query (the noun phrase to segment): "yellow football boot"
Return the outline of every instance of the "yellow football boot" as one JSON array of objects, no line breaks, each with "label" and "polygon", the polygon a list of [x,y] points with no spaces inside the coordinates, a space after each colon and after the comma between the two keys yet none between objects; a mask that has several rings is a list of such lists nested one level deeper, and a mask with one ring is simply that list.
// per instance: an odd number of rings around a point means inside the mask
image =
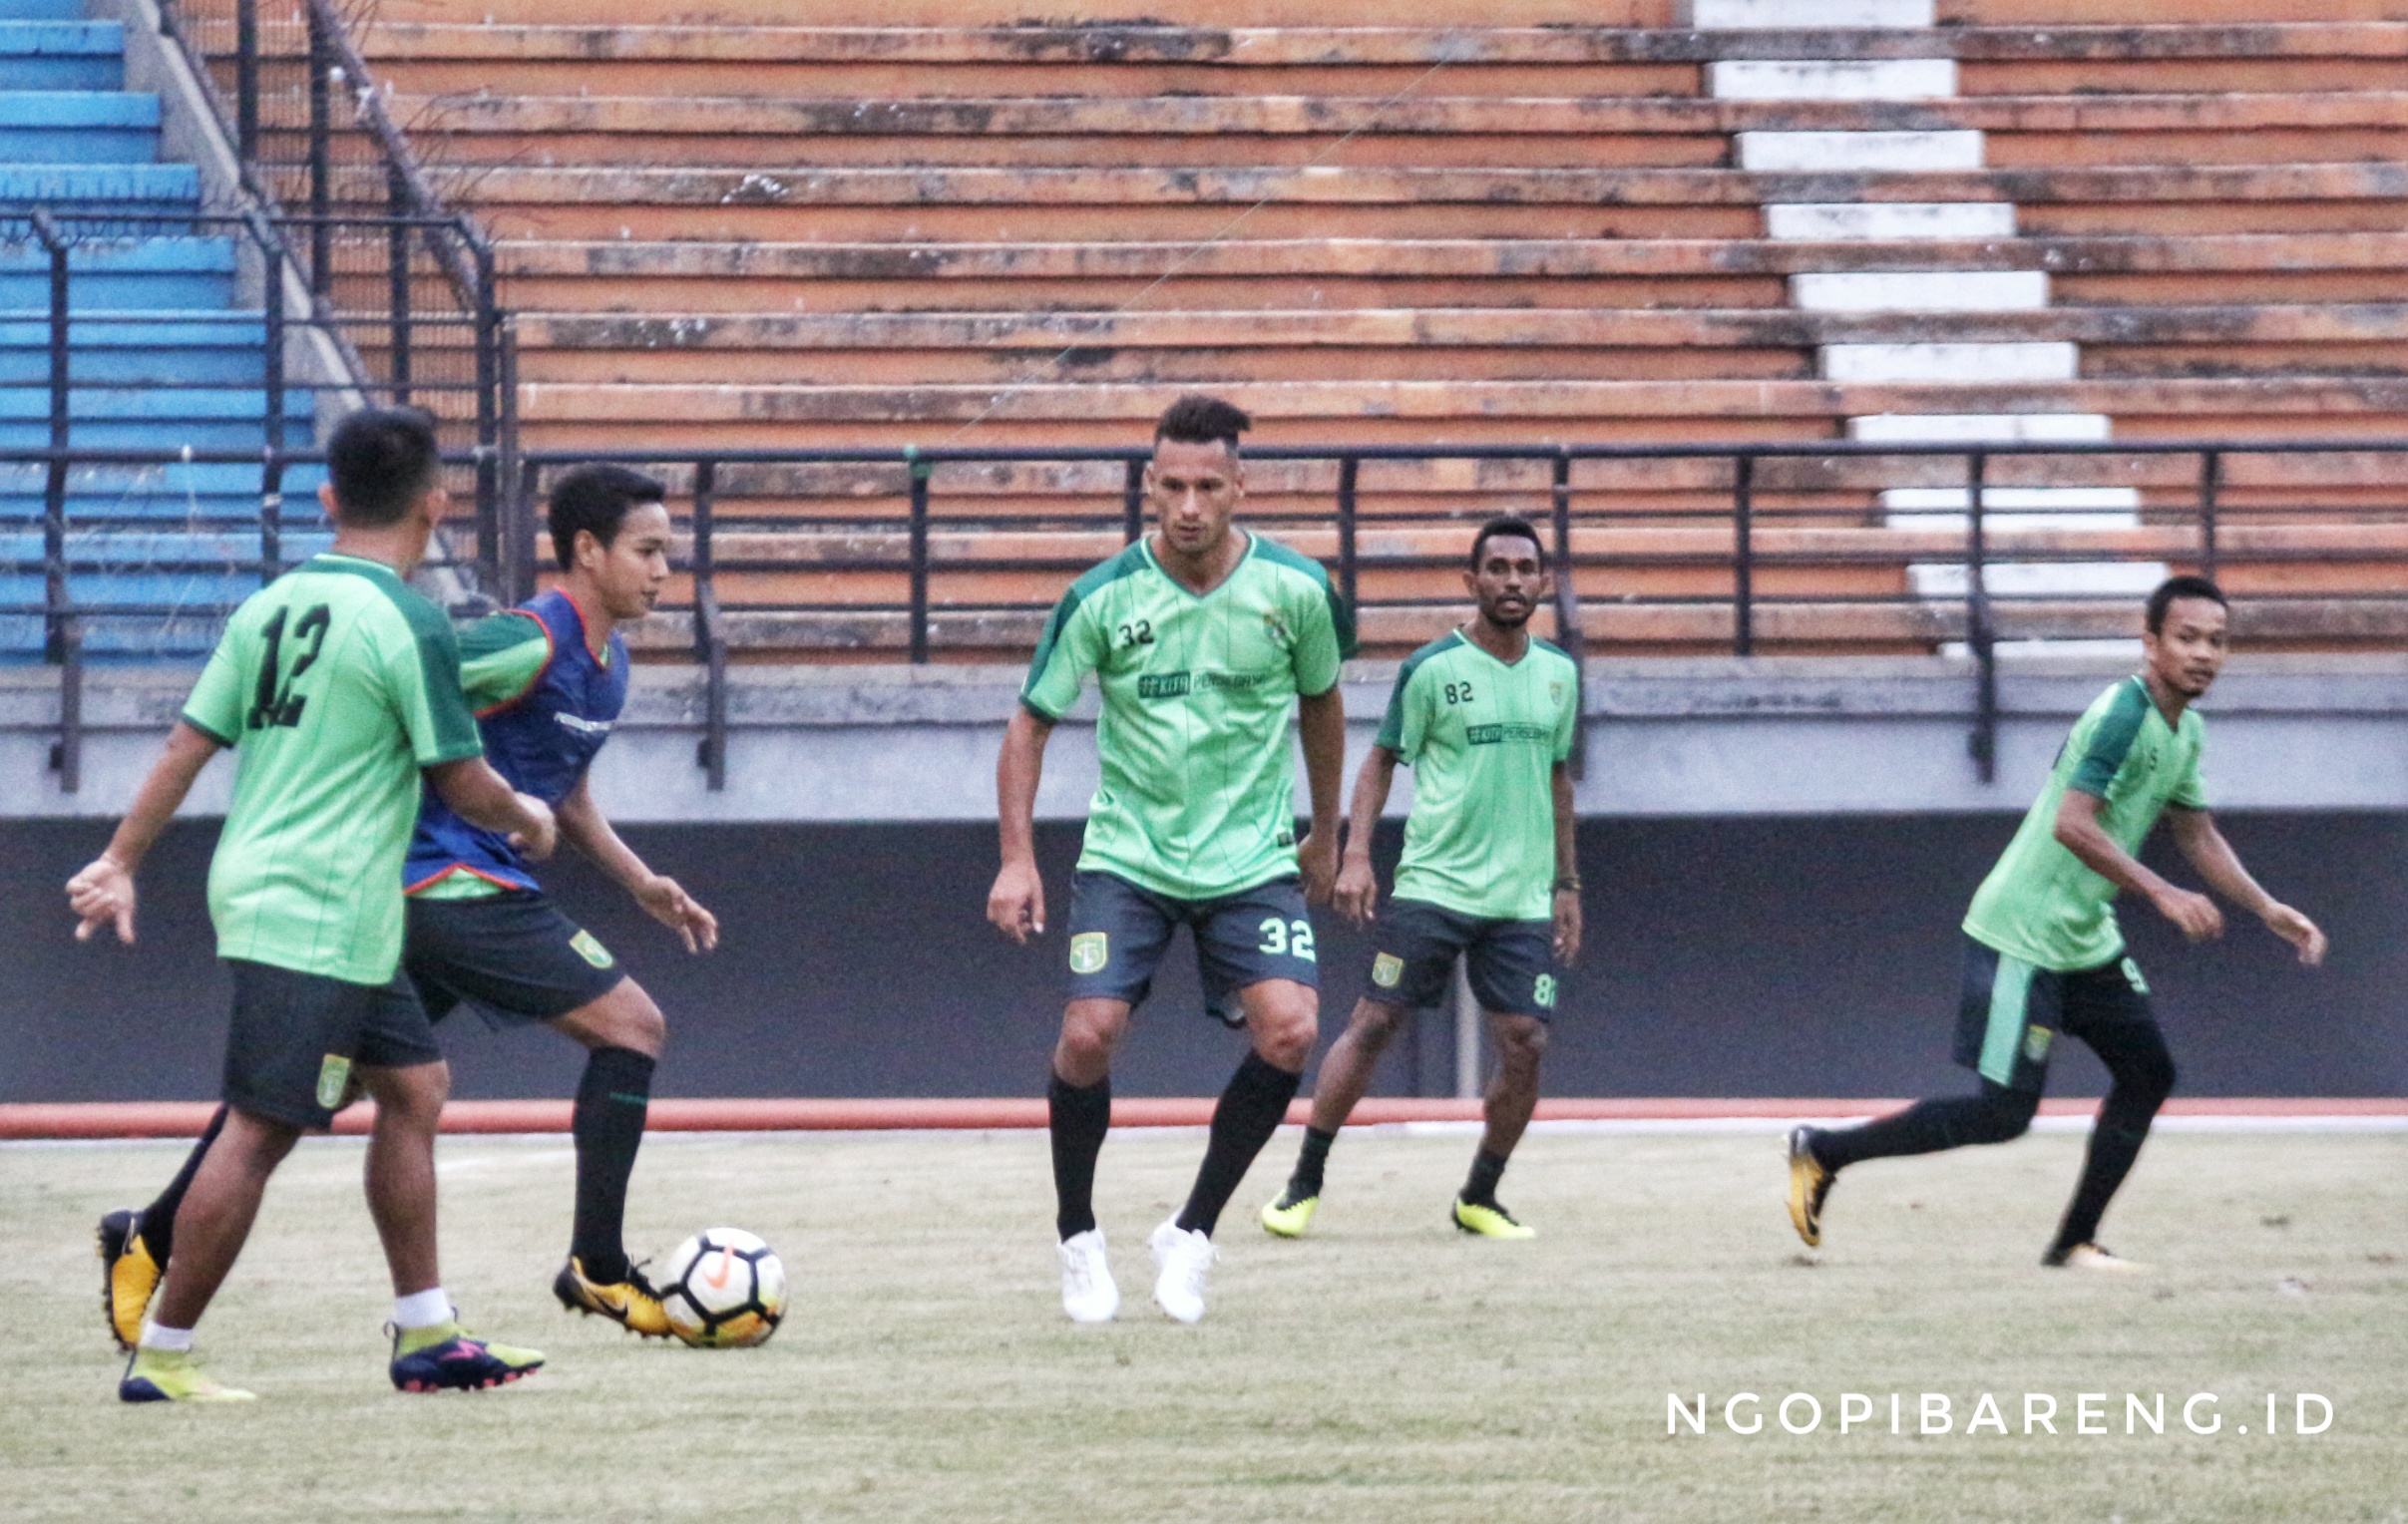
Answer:
[{"label": "yellow football boot", "polygon": [[120,1350],[132,1350],[139,1340],[147,1308],[165,1272],[154,1260],[140,1235],[141,1213],[130,1208],[108,1213],[101,1221],[97,1235],[99,1256],[104,1264],[104,1308],[112,1335]]},{"label": "yellow football boot", "polygon": [[1488,1238],[1510,1240],[1528,1240],[1537,1237],[1535,1230],[1514,1220],[1505,1209],[1495,1203],[1479,1204],[1468,1202],[1458,1197],[1452,1206],[1451,1221],[1456,1228],[1465,1233]]},{"label": "yellow football boot", "polygon": [[557,1276],[553,1288],[556,1296],[567,1310],[605,1317],[643,1337],[668,1337],[672,1332],[658,1295],[638,1270],[630,1266],[623,1281],[605,1284],[588,1278],[579,1259],[573,1257]]},{"label": "yellow football boot", "polygon": [[1814,1129],[1801,1125],[1793,1129],[1788,1138],[1788,1159],[1790,1170],[1788,1205],[1794,1228],[1807,1247],[1819,1247],[1819,1215],[1835,1174],[1819,1162],[1810,1147]]},{"label": "yellow football boot", "polygon": [[136,1347],[118,1389],[122,1401],[133,1403],[168,1401],[213,1403],[235,1403],[255,1400],[254,1393],[222,1385],[205,1374],[190,1351],[171,1351]]},{"label": "yellow football boot", "polygon": [[1275,1236],[1290,1239],[1302,1238],[1318,1206],[1318,1194],[1296,1197],[1286,1190],[1261,1210],[1259,1220],[1265,1231]]}]

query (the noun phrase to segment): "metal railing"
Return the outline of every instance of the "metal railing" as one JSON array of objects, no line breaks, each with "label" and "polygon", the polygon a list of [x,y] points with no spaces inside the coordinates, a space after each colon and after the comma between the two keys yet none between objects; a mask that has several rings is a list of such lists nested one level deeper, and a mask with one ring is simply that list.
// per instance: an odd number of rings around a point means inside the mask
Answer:
[{"label": "metal railing", "polygon": [[[1247,524],[1325,551],[1335,584],[1381,644],[1418,644],[1460,613],[1461,595],[1445,588],[1476,521],[1515,508],[1542,525],[1555,577],[1551,631],[1576,656],[1683,650],[1733,654],[1963,649],[1971,671],[1969,755],[1986,781],[1997,757],[1999,646],[2010,638],[2135,634],[2136,592],[1998,586],[2010,572],[2058,566],[2226,571],[2243,638],[2257,644],[2394,644],[2408,632],[2408,490],[2396,469],[2408,443],[2279,440],[2071,444],[1461,447],[1268,447],[1250,450]],[[536,585],[537,505],[548,472],[597,458],[653,468],[667,481],[682,542],[674,567],[686,583],[663,609],[689,621],[687,648],[704,686],[697,762],[717,789],[727,773],[728,658],[750,618],[877,619],[902,629],[895,652],[917,663],[969,649],[1019,657],[1063,583],[1144,530],[1143,451],[1124,449],[698,451],[679,449],[524,455],[497,540],[505,595],[522,598]],[[284,475],[316,454],[53,449],[0,450],[0,466],[43,470],[42,555],[12,565],[44,578],[41,599],[0,602],[0,617],[40,615],[46,653],[62,667],[62,783],[80,748],[81,650],[95,621],[134,618],[221,619],[235,599],[160,606],[77,596],[97,564],[79,548],[123,523],[75,511],[67,483],[77,470],[246,463],[260,471],[257,515],[190,525],[192,532],[257,535],[255,556],[197,555],[191,565],[269,579],[288,562],[285,537],[306,522],[282,507]],[[2140,483],[2129,530],[2066,532],[2031,524],[2057,513],[1997,506],[2038,481],[2072,476]],[[1519,487],[1448,486],[1438,508],[1404,506],[1380,473],[1467,466],[1521,473]],[[1040,511],[996,506],[996,476],[1031,467],[1085,475],[1079,495],[1050,488]],[[795,598],[773,579],[797,573],[900,589],[900,597]],[[1943,484],[1962,504],[1884,509],[1873,485],[1905,476]],[[816,515],[794,511],[811,472],[828,473]],[[987,620],[973,639],[944,634],[958,619]],[[498,465],[490,453],[453,456],[462,471]],[[1952,590],[1915,589],[1924,572],[1944,572]],[[1019,590],[999,598],[998,575]]]}]

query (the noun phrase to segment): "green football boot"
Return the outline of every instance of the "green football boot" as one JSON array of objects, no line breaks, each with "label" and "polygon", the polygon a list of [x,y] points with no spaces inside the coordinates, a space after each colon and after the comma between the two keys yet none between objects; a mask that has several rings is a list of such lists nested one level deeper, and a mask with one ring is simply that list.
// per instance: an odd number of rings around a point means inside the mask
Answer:
[{"label": "green football boot", "polygon": [[118,1389],[122,1401],[133,1403],[168,1401],[211,1403],[235,1403],[255,1401],[254,1393],[221,1385],[201,1370],[195,1356],[190,1351],[171,1351],[136,1347]]}]

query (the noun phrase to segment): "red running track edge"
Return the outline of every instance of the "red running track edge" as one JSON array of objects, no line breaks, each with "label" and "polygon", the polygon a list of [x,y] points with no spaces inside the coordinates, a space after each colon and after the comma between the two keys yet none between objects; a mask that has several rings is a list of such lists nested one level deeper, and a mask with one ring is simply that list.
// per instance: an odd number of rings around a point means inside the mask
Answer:
[{"label": "red running track edge", "polygon": [[[654,1099],[647,1126],[657,1132],[701,1132],[1039,1129],[1046,1125],[1046,1102],[1042,1097],[949,1098]],[[0,1142],[190,1137],[199,1135],[214,1108],[209,1102],[0,1103]],[[1893,1098],[1542,1098],[1537,1120],[1674,1120],[1867,1116],[1906,1104]],[[2408,1098],[2176,1098],[2164,1108],[2169,1116],[2408,1116]],[[570,1129],[572,1104],[569,1100],[454,1101],[444,1109],[444,1131],[457,1134],[564,1133]],[[1358,1105],[1354,1124],[1479,1120],[1478,1100],[1371,1098]],[[1124,1127],[1200,1126],[1208,1124],[1215,1101],[1209,1097],[1115,1099],[1112,1123]],[[373,1105],[365,1102],[337,1117],[333,1133],[360,1136],[372,1126]],[[2044,1100],[2043,1115],[2086,1114],[2096,1109],[2097,1098]],[[1287,1121],[1302,1125],[1309,1117],[1309,1102],[1293,1103]]]}]

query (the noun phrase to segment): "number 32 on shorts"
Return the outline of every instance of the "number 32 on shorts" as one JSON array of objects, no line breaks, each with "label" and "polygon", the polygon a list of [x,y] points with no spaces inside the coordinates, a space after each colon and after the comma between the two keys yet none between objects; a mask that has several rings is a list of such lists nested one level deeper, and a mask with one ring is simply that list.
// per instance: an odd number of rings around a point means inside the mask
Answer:
[{"label": "number 32 on shorts", "polygon": [[1317,961],[1313,929],[1306,920],[1290,922],[1277,916],[1263,919],[1258,930],[1262,938],[1257,951],[1270,955],[1291,955],[1306,961]]}]

